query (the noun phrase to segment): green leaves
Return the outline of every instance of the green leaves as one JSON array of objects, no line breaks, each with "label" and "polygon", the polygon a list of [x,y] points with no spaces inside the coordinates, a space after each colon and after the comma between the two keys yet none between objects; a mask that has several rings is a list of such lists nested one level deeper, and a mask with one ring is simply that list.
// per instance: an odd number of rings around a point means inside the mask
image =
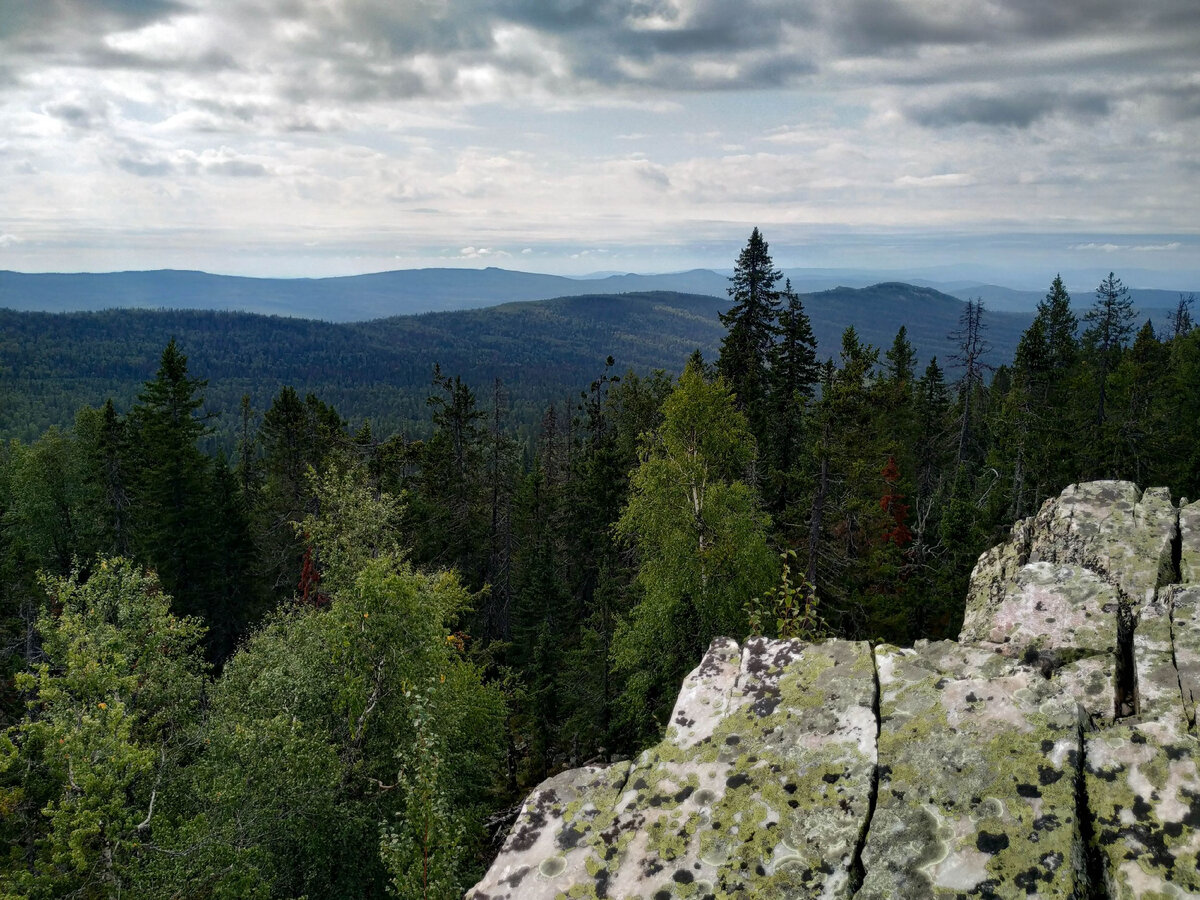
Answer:
[{"label": "green leaves", "polygon": [[119,892],[136,878],[161,817],[155,816],[155,803],[178,775],[180,763],[197,722],[205,671],[199,650],[204,631],[195,620],[174,618],[158,582],[125,559],[99,560],[91,576],[48,579],[44,583],[52,605],[37,621],[46,659],[19,677],[18,685],[28,698],[25,719],[9,729],[0,748],[0,783],[12,809],[3,829],[11,845],[37,848],[31,865],[0,865],[0,888],[33,897],[104,896]]},{"label": "green leaves", "polygon": [[617,533],[636,547],[642,599],[615,635],[613,653],[617,667],[629,675],[625,695],[625,713],[643,731],[651,728],[654,714],[674,697],[673,685],[716,635],[743,636],[747,626],[743,609],[745,598],[763,590],[774,578],[774,559],[767,545],[768,517],[761,511],[755,493],[742,479],[754,460],[754,445],[744,416],[734,408],[733,397],[723,378],[710,383],[694,360],[680,377],[678,385],[663,405],[663,422],[645,443],[642,462],[632,474],[630,498],[617,525]]}]

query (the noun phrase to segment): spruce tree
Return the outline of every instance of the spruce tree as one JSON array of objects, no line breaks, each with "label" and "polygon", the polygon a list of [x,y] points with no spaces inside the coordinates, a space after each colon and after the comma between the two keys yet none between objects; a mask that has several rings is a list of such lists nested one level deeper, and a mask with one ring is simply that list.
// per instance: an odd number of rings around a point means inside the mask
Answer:
[{"label": "spruce tree", "polygon": [[816,340],[802,302],[787,280],[783,294],[788,304],[779,312],[779,338],[769,352],[769,425],[765,438],[763,450],[768,469],[766,499],[768,506],[777,512],[783,511],[794,498],[804,442],[804,420],[807,407],[811,403],[820,372],[816,357]]},{"label": "spruce tree", "polygon": [[184,614],[205,615],[204,584],[210,552],[213,523],[208,520],[208,493],[211,487],[211,460],[200,450],[199,441],[211,431],[203,414],[205,380],[193,377],[188,371],[187,360],[173,337],[164,349],[155,379],[147,382],[130,416],[135,464],[131,471],[134,524],[134,545],[139,557],[152,565]]},{"label": "spruce tree", "polygon": [[736,407],[747,416],[753,435],[761,442],[765,427],[770,352],[778,329],[777,321],[781,295],[776,285],[782,275],[770,258],[768,245],[756,226],[738,258],[728,292],[734,304],[719,317],[729,331],[723,339],[716,371],[724,377],[734,394]]},{"label": "spruce tree", "polygon": [[1107,415],[1106,408],[1109,376],[1119,363],[1121,354],[1131,335],[1134,316],[1132,301],[1128,289],[1111,271],[1096,289],[1096,301],[1085,317],[1089,327],[1084,331],[1083,342],[1089,355],[1097,385],[1095,423],[1098,428],[1103,425]]}]

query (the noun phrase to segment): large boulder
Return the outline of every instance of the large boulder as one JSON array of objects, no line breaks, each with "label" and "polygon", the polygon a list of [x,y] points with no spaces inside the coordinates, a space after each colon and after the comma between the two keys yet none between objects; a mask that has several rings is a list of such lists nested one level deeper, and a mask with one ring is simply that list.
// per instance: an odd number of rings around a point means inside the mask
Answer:
[{"label": "large boulder", "polygon": [[562,772],[531,793],[492,868],[468,896],[472,900],[619,898],[644,900],[821,897],[1200,897],[1200,780],[1196,706],[1200,691],[1200,503],[1176,508],[1165,489],[1139,490],[1127,481],[1073,485],[1030,518],[1016,523],[1008,540],[982,555],[973,573],[959,642],[921,642],[909,649],[850,642],[716,641],[685,681],[663,740],[631,762]]}]

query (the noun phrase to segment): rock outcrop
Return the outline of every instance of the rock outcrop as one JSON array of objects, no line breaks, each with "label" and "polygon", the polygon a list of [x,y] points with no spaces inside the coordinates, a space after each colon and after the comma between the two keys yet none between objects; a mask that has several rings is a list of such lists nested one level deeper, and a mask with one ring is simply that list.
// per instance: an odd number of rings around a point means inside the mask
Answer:
[{"label": "rock outcrop", "polygon": [[546,781],[529,797],[492,868],[468,900],[856,897],[1200,897],[1200,778],[1195,709],[1200,695],[1200,502],[1177,508],[1162,488],[1142,492],[1124,481],[1072,485],[1032,518],[1015,524],[1010,539],[982,556],[973,573],[960,642],[920,642],[910,649],[851,642],[715,641],[683,686],[664,740],[631,762],[568,771]]}]

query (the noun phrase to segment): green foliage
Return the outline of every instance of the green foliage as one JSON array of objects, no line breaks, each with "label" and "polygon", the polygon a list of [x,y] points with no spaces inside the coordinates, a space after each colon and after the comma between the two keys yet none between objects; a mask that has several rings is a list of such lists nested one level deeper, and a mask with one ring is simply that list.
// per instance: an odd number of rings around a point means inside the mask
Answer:
[{"label": "green foliage", "polygon": [[[9,652],[0,686],[1,891],[13,896],[258,897],[459,896],[483,864],[483,817],[559,769],[634,752],[670,706],[682,677],[715,634],[872,637],[898,643],[957,634],[969,570],[982,549],[1069,482],[1097,475],[1168,484],[1176,496],[1200,494],[1200,334],[1185,315],[1161,335],[1148,324],[1104,350],[1096,318],[1081,349],[1067,292],[1056,278],[1011,361],[987,381],[981,329],[960,331],[955,348],[971,357],[951,384],[936,358],[922,369],[918,354],[947,346],[931,293],[894,284],[871,290],[911,316],[880,360],[875,331],[844,330],[838,356],[817,367],[812,332],[826,335],[836,290],[806,309],[786,286],[783,309],[759,317],[755,341],[744,342],[750,320],[731,313],[726,353],[749,345],[755,366],[736,393],[703,362],[716,343],[717,301],[671,298],[593,298],[493,310],[460,336],[472,345],[428,385],[429,359],[412,349],[449,322],[436,316],[343,329],[264,319],[279,355],[248,351],[241,318],[199,313],[197,358],[212,363],[214,341],[246,357],[206,386],[173,342],[127,417],[112,403],[79,410],[73,425],[0,446],[0,638]],[[118,363],[98,315],[78,320],[105,376],[132,385],[152,366],[142,337],[122,335]],[[663,373],[614,375],[614,359],[595,362],[618,328],[632,328],[637,369],[673,353],[689,361],[676,385]],[[243,397],[233,467],[215,449],[202,395]],[[733,286],[767,302],[777,280],[760,233]],[[6,349],[26,380],[62,384],[22,366],[27,321],[2,312]],[[373,417],[353,430],[329,401],[350,398]],[[280,384],[329,385],[325,400]],[[493,389],[475,400],[482,357]],[[149,565],[179,594],[171,599],[142,568]],[[573,329],[560,345],[529,338],[544,333]],[[219,667],[206,682],[197,641]],[[426,406],[393,387],[401,382],[431,399]],[[40,569],[56,600],[46,613]],[[259,422],[253,404],[276,395]],[[388,433],[405,416],[413,432]]]},{"label": "green foliage", "polygon": [[720,314],[720,321],[729,330],[722,341],[716,370],[725,378],[734,396],[737,406],[747,417],[756,436],[764,433],[767,413],[765,406],[768,390],[769,358],[774,347],[781,293],[775,286],[783,274],[774,267],[767,243],[755,227],[736,262],[728,293],[733,302],[728,310]]},{"label": "green foliage", "polygon": [[616,665],[628,675],[623,713],[645,732],[674,698],[674,685],[713,638],[723,634],[741,637],[746,631],[745,598],[760,592],[774,580],[775,560],[767,545],[768,518],[760,509],[754,491],[743,479],[754,459],[754,446],[744,416],[735,409],[732,394],[722,377],[710,383],[694,362],[685,369],[674,391],[663,404],[663,424],[646,440],[641,465],[632,473],[630,497],[617,525],[618,533],[637,548],[641,599],[615,633],[613,654]]},{"label": "green foliage", "polygon": [[417,811],[432,819],[429,852],[439,860],[440,876],[461,887],[472,875],[482,813],[494,783],[501,751],[504,702],[499,688],[484,684],[481,667],[464,656],[452,627],[471,599],[451,573],[419,574],[400,557],[394,530],[397,503],[387,496],[376,497],[350,474],[333,472],[316,482],[321,511],[303,524],[327,569],[321,584],[332,600],[327,608],[297,606],[277,612],[228,663],[223,676],[213,687],[205,760],[197,769],[192,822],[203,822],[209,840],[190,863],[189,880],[217,883],[232,891],[228,878],[244,879],[251,870],[273,896],[339,897],[378,894],[390,878],[408,878],[401,837],[417,827],[407,817]]},{"label": "green foliage", "polygon": [[198,647],[204,630],[196,620],[175,618],[169,611],[170,600],[154,579],[125,559],[100,560],[86,579],[77,574],[45,581],[51,605],[37,621],[45,659],[17,679],[27,699],[25,718],[7,730],[0,745],[0,803],[7,812],[1,829],[10,852],[0,865],[0,891],[27,897],[112,897],[130,891],[154,849],[164,796],[180,781],[182,764],[190,754],[202,696],[204,668]]},{"label": "green foliage", "polygon": [[814,587],[802,580],[798,584],[793,580],[792,569],[798,565],[795,550],[788,550],[780,554],[781,568],[779,583],[763,596],[752,599],[747,606],[747,615],[750,634],[811,642],[821,640],[829,635],[829,629],[818,613],[819,603]]}]

